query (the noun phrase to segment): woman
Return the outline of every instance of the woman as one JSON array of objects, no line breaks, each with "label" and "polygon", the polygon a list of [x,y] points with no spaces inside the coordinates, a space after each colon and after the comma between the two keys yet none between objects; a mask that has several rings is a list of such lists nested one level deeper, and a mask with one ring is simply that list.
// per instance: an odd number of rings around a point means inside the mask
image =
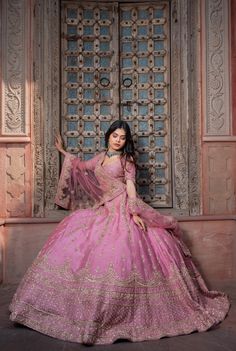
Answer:
[{"label": "woman", "polygon": [[194,331],[204,331],[215,325],[224,319],[229,309],[229,302],[225,294],[208,290],[192,261],[190,253],[181,240],[178,224],[173,217],[162,215],[143,202],[137,195],[135,189],[135,170],[133,142],[128,124],[122,121],[115,121],[110,127],[105,136],[106,150],[88,161],[81,161],[64,151],[60,137],[57,137],[56,146],[65,156],[56,199],[57,204],[66,208],[76,208],[85,194],[93,201],[93,206],[86,209],[77,209],[61,222],[49,238],[21,282],[10,306],[11,320],[23,324],[43,333],[60,339],[89,344],[100,344],[111,343],[120,338],[132,341],[139,341],[190,333]]}]

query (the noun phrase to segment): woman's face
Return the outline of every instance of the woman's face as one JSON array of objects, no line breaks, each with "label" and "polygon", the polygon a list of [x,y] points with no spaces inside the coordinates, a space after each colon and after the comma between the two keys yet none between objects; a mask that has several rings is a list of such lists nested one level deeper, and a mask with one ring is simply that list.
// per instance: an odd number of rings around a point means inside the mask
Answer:
[{"label": "woman's face", "polygon": [[121,128],[117,128],[115,131],[110,134],[109,139],[109,147],[110,151],[111,149],[116,151],[121,150],[124,146],[126,142],[126,137],[125,130]]}]

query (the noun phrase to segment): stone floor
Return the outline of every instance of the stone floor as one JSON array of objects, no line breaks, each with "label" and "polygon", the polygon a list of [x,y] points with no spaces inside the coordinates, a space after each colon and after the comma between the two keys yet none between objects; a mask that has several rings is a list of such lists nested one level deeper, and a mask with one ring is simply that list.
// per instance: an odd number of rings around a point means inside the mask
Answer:
[{"label": "stone floor", "polygon": [[0,351],[7,351],[71,351],[75,350],[108,351],[193,351],[236,351],[236,284],[231,284],[223,287],[223,290],[229,294],[232,305],[228,316],[216,329],[200,333],[193,333],[189,335],[168,338],[164,338],[154,341],[135,343],[124,341],[118,341],[112,345],[90,346],[85,346],[80,344],[61,341],[44,335],[23,326],[16,326],[8,319],[8,305],[17,286],[0,286]]}]

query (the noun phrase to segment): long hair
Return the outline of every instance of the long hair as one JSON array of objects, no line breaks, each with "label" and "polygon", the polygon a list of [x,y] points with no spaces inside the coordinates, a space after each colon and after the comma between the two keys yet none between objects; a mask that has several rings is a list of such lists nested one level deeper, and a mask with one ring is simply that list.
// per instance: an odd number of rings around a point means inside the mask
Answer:
[{"label": "long hair", "polygon": [[127,122],[121,120],[117,120],[112,123],[107,131],[106,130],[105,137],[105,147],[108,148],[109,138],[112,133],[117,129],[124,129],[126,137],[126,141],[124,146],[122,149],[121,158],[125,158],[125,160],[135,163],[135,156],[134,145],[131,133],[130,128]]}]

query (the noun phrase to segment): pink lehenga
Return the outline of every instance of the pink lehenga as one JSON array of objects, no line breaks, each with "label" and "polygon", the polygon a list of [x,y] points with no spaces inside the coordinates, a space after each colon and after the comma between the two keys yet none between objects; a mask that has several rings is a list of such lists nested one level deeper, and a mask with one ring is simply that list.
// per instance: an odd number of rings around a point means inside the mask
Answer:
[{"label": "pink lehenga", "polygon": [[[65,159],[60,179],[56,201],[62,207],[75,206],[75,202],[79,200],[82,191],[93,195],[94,201],[93,207],[76,210],[65,218],[53,232],[20,283],[10,306],[12,320],[56,338],[87,344],[102,344],[111,343],[120,338],[135,341],[148,340],[206,330],[223,320],[229,310],[229,301],[223,292],[209,291],[192,261],[190,252],[182,242],[177,222],[173,217],[164,216],[143,202],[140,198],[129,199],[126,189],[126,179],[134,180],[135,168],[132,163],[122,164],[120,158],[103,165],[104,153],[101,153],[89,161],[81,161],[68,154]],[[147,227],[146,231],[141,230],[134,222],[132,216],[134,212],[140,214]]]}]

